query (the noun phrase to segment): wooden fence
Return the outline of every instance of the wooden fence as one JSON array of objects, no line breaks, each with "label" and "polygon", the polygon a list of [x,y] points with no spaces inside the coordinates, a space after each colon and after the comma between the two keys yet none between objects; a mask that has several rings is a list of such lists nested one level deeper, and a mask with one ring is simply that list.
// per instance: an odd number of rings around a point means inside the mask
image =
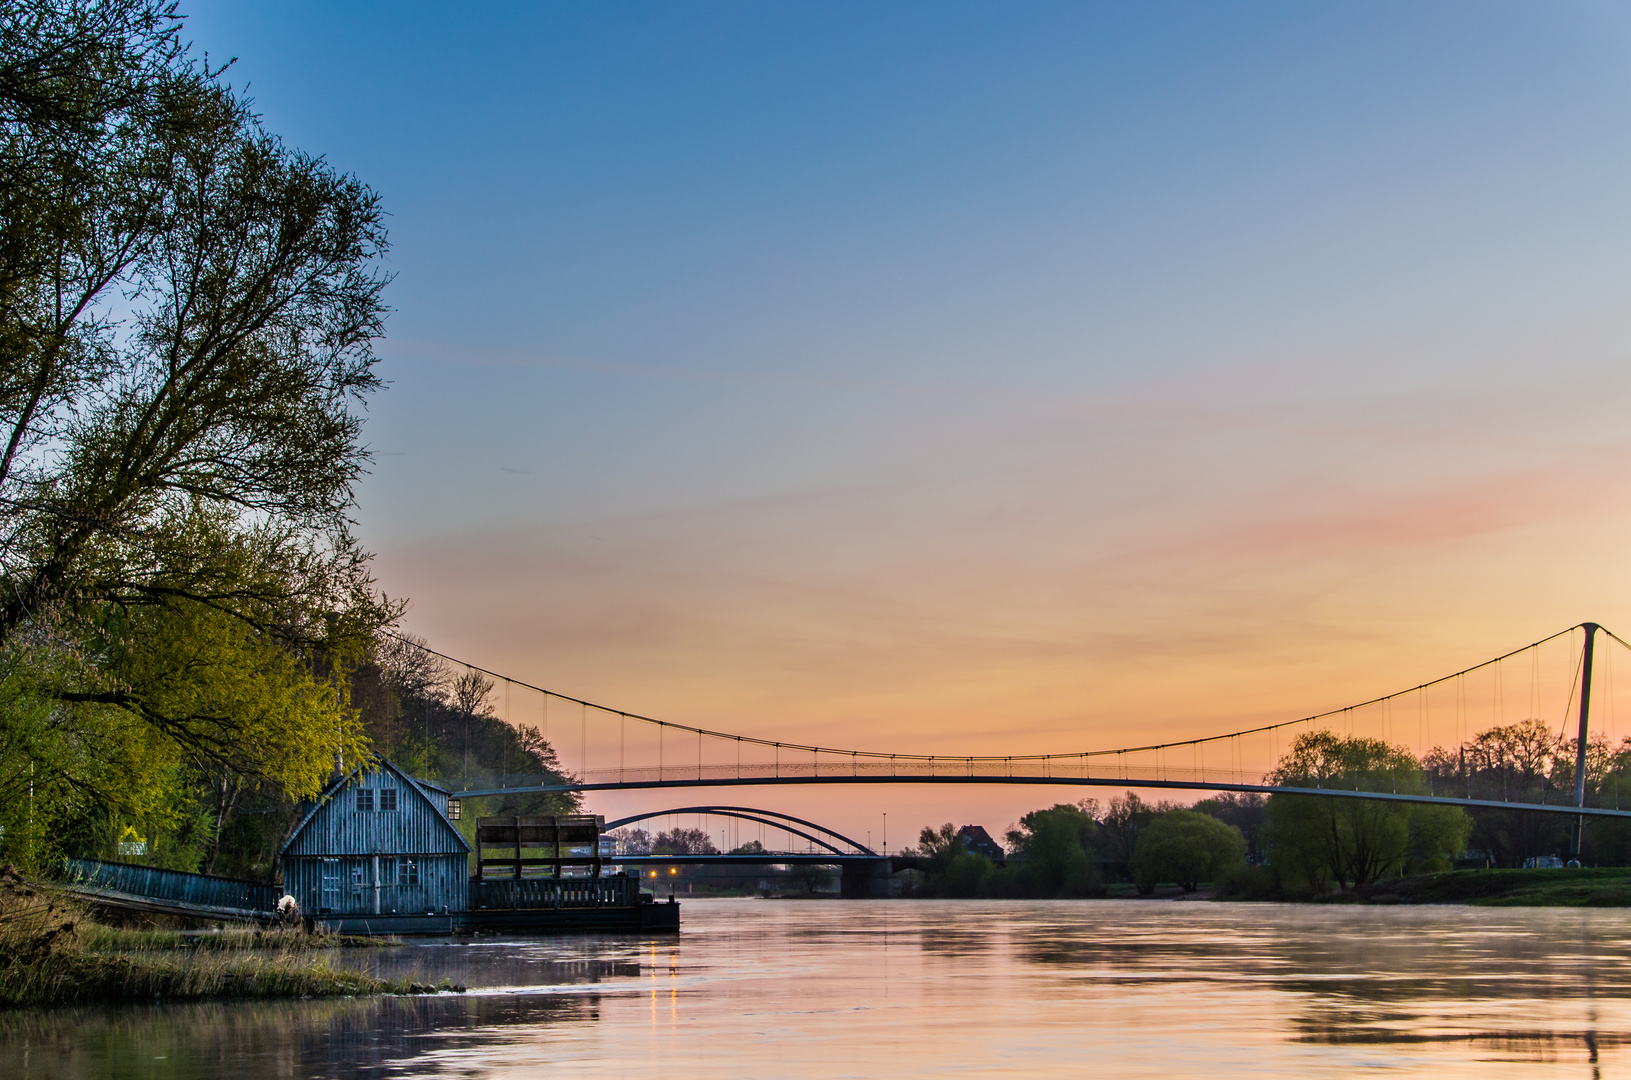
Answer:
[{"label": "wooden fence", "polygon": [[640,883],[638,878],[619,875],[602,878],[552,878],[470,880],[470,906],[471,910],[492,909],[546,909],[616,907],[634,906],[640,904]]}]

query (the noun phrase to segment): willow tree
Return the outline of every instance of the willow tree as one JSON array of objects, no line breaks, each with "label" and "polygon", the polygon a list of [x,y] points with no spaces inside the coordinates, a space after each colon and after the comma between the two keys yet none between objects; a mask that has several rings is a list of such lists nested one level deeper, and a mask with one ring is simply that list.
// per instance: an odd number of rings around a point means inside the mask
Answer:
[{"label": "willow tree", "polygon": [[385,234],[378,197],[366,185],[269,134],[222,72],[190,57],[174,5],[156,0],[40,0],[5,4],[0,19],[0,518],[0,799],[7,826],[17,829],[23,791],[67,805],[94,799],[133,814],[160,812],[178,776],[249,776],[306,796],[319,788],[334,754],[362,750],[362,732],[345,698],[343,674],[398,610],[377,592],[347,517],[367,455],[360,440],[361,404],[379,386],[372,344],[381,332]]},{"label": "willow tree", "polygon": [[[1459,807],[1356,798],[1275,794],[1268,799],[1265,830],[1269,861],[1288,882],[1320,890],[1331,886],[1362,885],[1413,866],[1423,869],[1440,868],[1464,846],[1471,820]],[[1270,776],[1270,782],[1279,786],[1409,794],[1429,794],[1422,767],[1407,749],[1376,739],[1316,731],[1300,734]]]}]

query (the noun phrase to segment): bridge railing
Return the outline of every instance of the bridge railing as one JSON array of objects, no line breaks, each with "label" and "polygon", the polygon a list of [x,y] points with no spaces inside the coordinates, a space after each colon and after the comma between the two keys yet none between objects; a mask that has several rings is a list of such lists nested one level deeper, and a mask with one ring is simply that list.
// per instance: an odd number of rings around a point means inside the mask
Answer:
[{"label": "bridge railing", "polygon": [[[1260,772],[1223,766],[1185,767],[1154,763],[1138,764],[1112,757],[1052,759],[1000,758],[784,761],[779,763],[678,765],[589,770],[575,782],[590,786],[683,784],[819,780],[988,780],[1026,782],[1087,782],[1098,784],[1227,790],[1231,786],[1273,794],[1272,780]],[[1573,791],[1550,782],[1524,785],[1427,777],[1427,797],[1566,809],[1575,806]],[[496,793],[511,789],[567,789],[559,777],[546,774],[510,774],[444,781],[457,791]],[[1586,790],[1583,808],[1619,812],[1631,811],[1631,805],[1618,785],[1607,785],[1603,791]],[[1299,789],[1339,792],[1386,789],[1353,787],[1339,780],[1327,785],[1307,780]]]},{"label": "bridge railing", "polygon": [[475,910],[588,908],[634,906],[640,902],[640,883],[636,878],[620,875],[601,878],[556,878],[490,879],[470,882],[470,909]]},{"label": "bridge railing", "polygon": [[[1068,759],[1015,758],[851,759],[846,757],[771,763],[712,763],[589,769],[578,779],[591,784],[710,780],[792,779],[797,778],[1039,777],[1061,779],[1101,779],[1134,783],[1139,781],[1184,780],[1253,784],[1266,783],[1261,771],[1216,767],[1194,768],[1123,761],[1112,758]],[[532,788],[561,782],[548,774],[532,773],[443,778],[440,782],[456,791],[469,790],[495,791]]]},{"label": "bridge railing", "polygon": [[84,859],[69,859],[64,862],[65,879],[70,885],[192,905],[260,912],[273,912],[283,890],[274,885],[165,869]]}]

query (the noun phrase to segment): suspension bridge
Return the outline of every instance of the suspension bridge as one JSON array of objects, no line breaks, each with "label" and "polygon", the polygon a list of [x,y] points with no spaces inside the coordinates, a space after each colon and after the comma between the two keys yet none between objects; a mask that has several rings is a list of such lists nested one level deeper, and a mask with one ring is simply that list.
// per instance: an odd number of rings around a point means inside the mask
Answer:
[{"label": "suspension bridge", "polygon": [[[889,752],[782,741],[685,724],[621,710],[525,682],[401,639],[439,658],[502,683],[506,708],[516,689],[541,697],[538,725],[569,768],[575,751],[578,767],[571,775],[512,774],[442,778],[459,799],[537,793],[805,785],[926,784],[1030,785],[1298,795],[1569,815],[1578,823],[1587,818],[1631,818],[1631,800],[1622,808],[1619,786],[1587,784],[1593,761],[1614,750],[1609,738],[1617,734],[1615,662],[1631,645],[1598,624],[1587,622],[1445,676],[1348,706],[1294,719],[1175,741],[1057,753],[956,755]],[[1427,770],[1428,783],[1413,790],[1369,790],[1382,785],[1316,773],[1292,776],[1279,765],[1297,734],[1321,730],[1374,738],[1408,749],[1417,760],[1446,766]],[[1476,784],[1466,764],[1469,745],[1475,758],[1489,748],[1478,739],[1519,719],[1556,733],[1540,773],[1529,760],[1487,767]],[[785,818],[778,827],[821,827]],[[1490,790],[1490,775],[1506,776],[1499,790]]]}]

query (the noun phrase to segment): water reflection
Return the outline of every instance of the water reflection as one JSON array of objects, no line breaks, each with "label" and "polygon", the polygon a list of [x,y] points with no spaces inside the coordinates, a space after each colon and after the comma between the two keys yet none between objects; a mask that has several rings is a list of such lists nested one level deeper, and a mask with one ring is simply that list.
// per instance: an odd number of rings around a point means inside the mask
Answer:
[{"label": "water reflection", "polygon": [[599,1019],[599,1002],[594,996],[540,995],[446,996],[431,998],[387,998],[253,1004],[195,1004],[112,1010],[73,1010],[56,1014],[15,1014],[0,1020],[0,1074],[60,1080],[99,1078],[207,1078],[240,1074],[247,1077],[388,1076],[420,1074],[427,1061],[440,1059],[436,1076],[479,1076],[485,1070],[476,1051],[503,1043],[509,1028],[534,1032],[555,1024],[593,1023]]},{"label": "water reflection", "polygon": [[1411,1077],[1477,1068],[1480,1077],[1625,1075],[1631,1060],[1631,914],[1619,911],[1300,907],[1148,902],[812,902],[714,901],[687,904],[685,933],[661,939],[587,938],[421,945],[372,951],[363,957],[378,972],[459,981],[483,992],[458,997],[136,1008],[0,1015],[0,1075],[38,1077],[255,1077],[618,1075],[819,1076],[990,1075],[1101,1072],[1122,1076],[1344,1076],[1374,1067]]}]

